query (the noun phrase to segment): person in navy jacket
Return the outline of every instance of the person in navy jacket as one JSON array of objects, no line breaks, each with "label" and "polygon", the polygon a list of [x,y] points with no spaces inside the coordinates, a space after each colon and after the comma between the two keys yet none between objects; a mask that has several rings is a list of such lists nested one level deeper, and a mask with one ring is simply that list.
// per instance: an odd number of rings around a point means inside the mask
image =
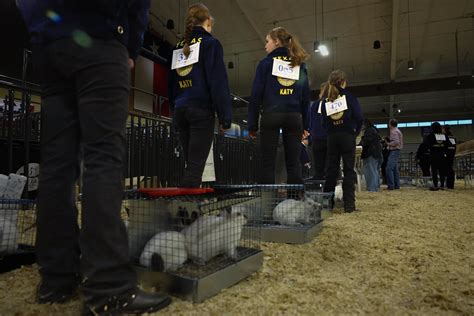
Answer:
[{"label": "person in navy jacket", "polygon": [[[326,179],[324,187],[324,192],[334,192],[338,176],[339,166],[341,158],[343,162],[343,171],[344,175],[342,187],[343,193],[344,208],[346,212],[351,212],[356,210],[355,201],[355,192],[356,174],[354,170],[355,162],[355,158],[356,138],[362,128],[363,120],[362,110],[358,101],[346,88],[347,84],[346,74],[340,70],[334,70],[329,76],[327,83],[328,87],[324,94],[319,110],[323,118],[323,126],[327,133],[328,163]],[[345,102],[338,102],[343,99],[345,96]]]},{"label": "person in navy jacket", "polygon": [[[42,93],[42,105],[41,170],[39,180],[39,192],[37,200],[37,216],[36,255],[41,280],[37,290],[37,303],[63,303],[75,297],[79,283],[84,297],[83,315],[95,315],[150,312],[159,310],[171,302],[167,295],[145,293],[137,287],[136,274],[130,262],[130,255],[126,228],[120,214],[123,192],[123,160],[125,156],[125,124],[127,120],[130,85],[130,70],[140,49],[148,18],[150,0],[70,0],[16,0],[31,37],[34,70],[39,74]],[[82,157],[84,164],[82,196],[81,228],[79,232],[75,190],[79,172],[78,163]]]},{"label": "person in navy jacket", "polygon": [[447,124],[444,128],[444,131],[447,138],[446,163],[446,168],[445,166],[446,174],[446,185],[447,189],[454,189],[455,175],[453,166],[455,158],[456,151],[457,141],[451,131],[450,127]]},{"label": "person in navy jacket", "polygon": [[325,130],[322,125],[322,118],[321,113],[318,112],[322,96],[324,95],[327,88],[327,82],[321,84],[320,89],[319,99],[311,104],[310,110],[309,121],[309,129],[311,144],[313,155],[314,174],[313,177],[314,180],[324,180],[325,178],[327,162],[327,135]]},{"label": "person in navy jacket", "polygon": [[[308,108],[310,103],[308,78],[306,66],[304,61],[309,57],[296,38],[285,29],[281,27],[273,28],[267,35],[265,49],[268,54],[259,64],[257,68],[248,109],[249,136],[255,139],[259,128],[259,118],[261,113],[260,131],[262,158],[262,168],[261,183],[268,184],[275,183],[275,159],[280,132],[282,130],[287,176],[287,183],[292,184],[302,183],[301,168],[299,161],[302,137],[306,138],[308,134]],[[299,76],[296,77],[287,76],[290,72]],[[286,62],[285,66],[280,64],[280,61]],[[275,71],[279,66],[282,72]]]},{"label": "person in navy jacket", "polygon": [[207,7],[200,3],[189,6],[186,22],[186,32],[183,41],[176,44],[177,50],[182,48],[185,58],[190,56],[191,46],[199,45],[199,57],[196,63],[188,65],[172,70],[170,78],[170,103],[173,110],[173,121],[179,133],[180,141],[183,147],[186,161],[186,169],[180,187],[200,187],[205,164],[213,141],[215,114],[216,112],[221,132],[230,128],[232,119],[232,106],[227,75],[223,58],[223,48],[219,41],[211,35],[213,20]]},{"label": "person in navy jacket", "polygon": [[[431,126],[432,131],[426,138],[426,143],[430,153],[430,159],[431,173],[433,182],[433,186],[430,190],[436,191],[440,189],[444,189],[446,177],[446,161],[448,148],[449,144],[446,135],[443,133],[441,125],[439,122],[433,122]],[[437,186],[439,182],[440,186]]]}]

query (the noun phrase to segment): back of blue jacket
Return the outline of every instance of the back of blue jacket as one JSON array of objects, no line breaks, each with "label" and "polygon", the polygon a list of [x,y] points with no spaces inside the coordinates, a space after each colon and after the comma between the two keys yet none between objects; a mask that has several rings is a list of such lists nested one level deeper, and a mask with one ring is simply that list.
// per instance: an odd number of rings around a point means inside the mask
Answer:
[{"label": "back of blue jacket", "polygon": [[[192,35],[191,44],[200,43],[199,60],[197,63],[171,71],[169,84],[170,90],[170,104],[172,108],[188,107],[192,106],[209,108],[217,113],[220,124],[227,128],[230,127],[232,118],[232,104],[225,65],[223,57],[223,48],[219,41],[201,27],[195,27]],[[184,42],[179,42],[175,47],[180,48],[184,47]]]},{"label": "back of blue jacket", "polygon": [[291,80],[272,75],[273,59],[279,59],[285,61],[291,60],[288,54],[288,49],[279,47],[262,59],[257,68],[248,109],[248,122],[249,130],[254,131],[258,130],[258,124],[261,107],[263,106],[263,112],[297,112],[302,114],[303,122],[303,128],[307,131],[309,125],[308,116],[308,112],[310,100],[310,93],[306,66],[304,63],[300,65],[300,74],[298,80]]},{"label": "back of blue jacket", "polygon": [[341,96],[345,95],[347,104],[347,110],[328,116],[326,110],[326,104],[327,100],[323,100],[321,103],[321,112],[323,119],[323,128],[326,130],[327,134],[332,134],[338,132],[346,132],[357,135],[360,131],[362,127],[363,123],[363,117],[361,107],[356,97],[353,96],[350,92],[345,89],[338,87]]},{"label": "back of blue jacket", "polygon": [[36,44],[44,44],[65,38],[74,38],[80,45],[87,36],[94,38],[109,39],[115,38],[124,44],[128,49],[130,58],[135,59],[140,51],[143,39],[143,35],[147,25],[150,0],[17,0],[17,5],[21,12],[31,37],[31,43]]},{"label": "back of blue jacket", "polygon": [[320,140],[326,140],[327,136],[327,134],[324,128],[323,127],[323,119],[321,113],[318,113],[319,103],[320,105],[321,100],[317,100],[317,101],[311,103],[309,117],[309,127],[310,137],[311,141]]}]

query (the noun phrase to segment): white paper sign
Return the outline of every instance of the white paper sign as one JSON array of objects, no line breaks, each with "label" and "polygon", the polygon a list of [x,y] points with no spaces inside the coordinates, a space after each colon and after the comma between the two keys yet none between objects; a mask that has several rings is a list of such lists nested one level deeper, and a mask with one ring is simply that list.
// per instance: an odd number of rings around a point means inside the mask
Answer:
[{"label": "white paper sign", "polygon": [[318,110],[318,114],[321,114],[322,112],[322,101],[319,102]]},{"label": "white paper sign", "polygon": [[455,138],[453,138],[449,137],[449,140],[453,146],[454,144],[455,146],[456,142]]},{"label": "white paper sign", "polygon": [[203,173],[202,180],[202,182],[209,182],[216,181],[214,163],[214,158],[213,145],[212,143],[210,150],[205,166]]},{"label": "white paper sign", "polygon": [[272,75],[279,77],[285,78],[286,79],[299,80],[300,66],[291,67],[289,62],[283,61],[278,59],[274,59],[273,62]]},{"label": "white paper sign", "polygon": [[199,42],[192,45],[190,45],[190,54],[186,59],[186,57],[183,52],[183,49],[178,49],[173,51],[172,62],[172,66],[171,68],[172,70],[188,66],[197,63],[199,60],[200,43]]},{"label": "white paper sign", "polygon": [[436,141],[444,141],[446,140],[446,136],[443,134],[435,134]]},{"label": "white paper sign", "polygon": [[327,117],[344,111],[348,109],[345,95],[343,95],[343,96],[337,99],[332,102],[326,102],[325,104]]}]

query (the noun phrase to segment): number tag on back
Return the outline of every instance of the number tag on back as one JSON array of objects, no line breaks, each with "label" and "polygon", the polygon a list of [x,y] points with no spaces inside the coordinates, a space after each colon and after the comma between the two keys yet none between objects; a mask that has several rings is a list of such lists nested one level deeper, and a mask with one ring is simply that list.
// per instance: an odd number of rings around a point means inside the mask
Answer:
[{"label": "number tag on back", "polygon": [[446,136],[443,134],[435,134],[435,137],[437,142],[444,141],[446,140]]},{"label": "number tag on back", "polygon": [[183,52],[183,49],[178,49],[173,51],[172,62],[172,66],[171,68],[172,70],[189,66],[198,62],[199,60],[200,43],[198,41],[198,43],[191,45],[190,46],[190,54],[186,59],[186,57]]},{"label": "number tag on back", "polygon": [[450,141],[452,145],[456,145],[456,141],[455,138],[453,138],[449,137],[449,141]]},{"label": "number tag on back", "polygon": [[345,95],[342,96],[332,102],[327,102],[325,103],[326,113],[327,116],[331,116],[338,113],[342,112],[348,109]]},{"label": "number tag on back", "polygon": [[272,75],[279,77],[281,77],[287,79],[295,80],[299,80],[300,68],[300,66],[291,67],[289,62],[283,61],[278,59],[274,59],[273,62]]}]

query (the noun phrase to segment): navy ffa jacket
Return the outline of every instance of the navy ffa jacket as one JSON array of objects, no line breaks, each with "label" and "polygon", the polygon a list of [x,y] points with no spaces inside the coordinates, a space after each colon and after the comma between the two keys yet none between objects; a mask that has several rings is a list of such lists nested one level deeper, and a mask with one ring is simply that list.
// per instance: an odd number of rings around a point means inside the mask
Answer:
[{"label": "navy ffa jacket", "polygon": [[353,134],[358,135],[362,127],[363,123],[363,117],[361,107],[356,97],[355,97],[348,91],[340,87],[337,87],[339,91],[341,96],[345,95],[348,109],[342,112],[335,114],[331,116],[327,116],[325,104],[326,100],[321,101],[321,112],[323,119],[323,127],[328,134],[339,132],[347,132]]},{"label": "navy ffa jacket", "polygon": [[281,47],[276,49],[261,60],[257,68],[248,109],[248,126],[250,131],[257,131],[261,106],[263,106],[263,112],[297,112],[302,114],[303,124],[303,128],[307,131],[309,126],[308,117],[308,111],[310,100],[310,93],[306,66],[304,63],[300,65],[300,73],[299,80],[296,81],[282,78],[272,75],[273,59],[281,59],[285,61],[290,61],[287,49]]},{"label": "navy ffa jacket", "polygon": [[430,155],[431,156],[439,156],[446,157],[446,154],[448,145],[448,141],[445,134],[437,134],[443,136],[443,140],[437,140],[436,137],[435,133],[432,133],[427,136],[426,141],[429,149]]},{"label": "navy ffa jacket", "polygon": [[451,135],[446,135],[447,139],[447,157],[451,159],[454,159],[456,153],[456,149],[457,141],[455,137]]},{"label": "navy ffa jacket", "polygon": [[44,44],[64,38],[75,38],[79,41],[88,35],[93,38],[110,39],[116,38],[128,48],[130,58],[135,59],[138,55],[142,44],[144,32],[147,26],[150,0],[17,0],[17,5],[21,12],[31,37],[31,43],[36,44]]},{"label": "navy ffa jacket", "polygon": [[[199,61],[189,66],[176,69],[171,71],[169,84],[170,92],[170,104],[172,108],[188,107],[192,106],[209,108],[216,112],[220,123],[225,128],[229,128],[232,120],[232,104],[225,65],[223,57],[223,48],[219,41],[201,27],[195,27],[192,34],[191,45],[200,42]],[[184,47],[184,42],[179,42],[175,47],[180,48]]]},{"label": "navy ffa jacket", "polygon": [[326,140],[327,136],[327,134],[322,124],[322,116],[318,111],[320,100],[317,101],[313,102],[312,103],[310,108],[309,121],[309,126],[310,138],[312,142],[316,140]]}]

